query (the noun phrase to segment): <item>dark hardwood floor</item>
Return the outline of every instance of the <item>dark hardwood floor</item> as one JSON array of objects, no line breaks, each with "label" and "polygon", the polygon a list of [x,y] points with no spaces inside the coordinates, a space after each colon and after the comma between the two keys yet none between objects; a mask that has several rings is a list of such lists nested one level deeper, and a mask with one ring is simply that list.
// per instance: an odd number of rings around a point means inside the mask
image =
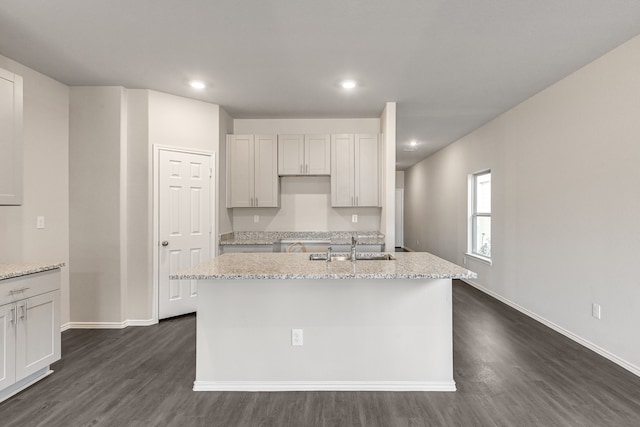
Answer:
[{"label": "dark hardwood floor", "polygon": [[616,365],[462,282],[454,281],[454,365],[458,392],[279,392],[275,393],[193,392],[191,388],[195,375],[195,316],[188,316],[172,319],[150,327],[132,327],[122,330],[71,330],[63,333],[63,359],[52,367],[56,373],[0,405],[0,426],[301,426],[606,426],[640,426],[640,379]]}]

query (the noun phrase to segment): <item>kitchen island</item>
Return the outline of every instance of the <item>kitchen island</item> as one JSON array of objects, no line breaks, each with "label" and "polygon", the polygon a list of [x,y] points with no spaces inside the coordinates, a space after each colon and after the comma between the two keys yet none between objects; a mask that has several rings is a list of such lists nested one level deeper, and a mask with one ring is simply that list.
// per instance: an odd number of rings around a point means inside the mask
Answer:
[{"label": "kitchen island", "polygon": [[198,280],[196,371],[195,390],[281,391],[286,390],[333,390],[456,391],[453,376],[451,279],[476,278],[476,274],[428,253],[409,252],[392,254],[396,259],[380,261],[367,260],[347,261],[313,261],[304,253],[227,254],[174,275],[172,279]]}]

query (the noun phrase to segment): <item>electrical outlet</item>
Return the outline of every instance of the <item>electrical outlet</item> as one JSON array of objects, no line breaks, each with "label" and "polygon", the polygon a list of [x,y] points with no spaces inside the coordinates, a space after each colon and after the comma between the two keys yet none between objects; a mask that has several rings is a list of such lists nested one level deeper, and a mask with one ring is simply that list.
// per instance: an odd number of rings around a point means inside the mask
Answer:
[{"label": "electrical outlet", "polygon": [[292,329],[291,332],[291,345],[294,346],[303,346],[304,342],[303,337],[303,329]]},{"label": "electrical outlet", "polygon": [[358,221],[358,216],[357,214],[353,214],[352,217],[352,223],[357,223]]},{"label": "electrical outlet", "polygon": [[45,217],[43,216],[37,216],[36,227],[38,229],[44,229],[45,227]]},{"label": "electrical outlet", "polygon": [[254,218],[253,219],[254,223],[259,223],[259,215],[254,215]]},{"label": "electrical outlet", "polygon": [[600,320],[601,318],[601,307],[599,304],[593,303],[592,306],[592,316],[597,319]]}]

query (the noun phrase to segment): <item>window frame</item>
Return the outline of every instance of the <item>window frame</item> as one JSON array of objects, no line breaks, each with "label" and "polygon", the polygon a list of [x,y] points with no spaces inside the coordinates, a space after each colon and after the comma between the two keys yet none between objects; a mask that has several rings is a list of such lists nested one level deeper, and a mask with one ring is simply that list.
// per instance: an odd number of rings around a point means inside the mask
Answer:
[{"label": "window frame", "polygon": [[490,202],[489,212],[477,212],[478,202],[477,195],[478,178],[479,178],[485,175],[492,175],[491,169],[486,169],[469,175],[469,209],[468,240],[468,246],[466,255],[480,260],[490,264],[492,263],[491,255],[481,254],[475,251],[477,244],[476,238],[477,234],[477,228],[478,218],[489,218],[490,226],[492,226],[492,207]]}]

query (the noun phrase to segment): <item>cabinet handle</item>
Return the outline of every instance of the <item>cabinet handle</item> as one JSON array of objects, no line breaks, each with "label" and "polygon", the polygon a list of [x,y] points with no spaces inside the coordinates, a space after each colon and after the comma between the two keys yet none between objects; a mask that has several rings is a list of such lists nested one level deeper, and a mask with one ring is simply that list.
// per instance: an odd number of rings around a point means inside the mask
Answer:
[{"label": "cabinet handle", "polygon": [[354,205],[354,198],[352,195],[351,199],[353,199],[351,201],[353,207]]},{"label": "cabinet handle", "polygon": [[259,206],[258,202],[258,198],[256,196],[255,201],[255,207],[258,207]]},{"label": "cabinet handle", "polygon": [[357,195],[355,199],[356,201],[356,206],[359,206],[358,196]]},{"label": "cabinet handle", "polygon": [[15,306],[11,309],[10,322],[12,322],[15,326],[15,324],[17,321],[17,311],[15,307]]},{"label": "cabinet handle", "polygon": [[10,290],[10,292],[8,293],[13,294],[20,293],[26,291],[30,289],[29,287],[25,287],[23,288]]},{"label": "cabinet handle", "polygon": [[302,164],[301,163],[299,166],[299,171],[302,175],[303,171],[304,166]]},{"label": "cabinet handle", "polygon": [[26,321],[26,300],[25,303],[21,305],[20,306],[21,312],[20,319]]},{"label": "cabinet handle", "polygon": [[306,172],[308,175],[309,171],[309,166],[307,163],[306,168]]}]

